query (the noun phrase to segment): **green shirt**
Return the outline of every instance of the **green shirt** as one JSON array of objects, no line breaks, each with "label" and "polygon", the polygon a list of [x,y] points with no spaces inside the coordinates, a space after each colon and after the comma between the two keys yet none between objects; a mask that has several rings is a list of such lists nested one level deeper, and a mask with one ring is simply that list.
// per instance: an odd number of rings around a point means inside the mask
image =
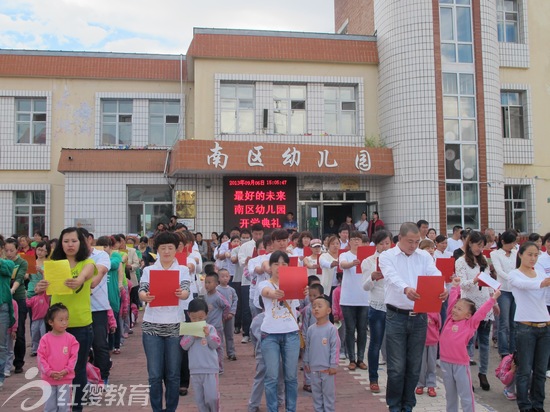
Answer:
[{"label": "green shirt", "polygon": [[[61,302],[68,308],[69,316],[69,328],[82,327],[90,325],[92,323],[91,300],[91,289],[92,277],[70,295],[52,295],[51,300],[51,305]],[[72,270],[72,277],[75,278],[79,276],[84,266],[88,264],[94,265],[94,277],[98,272],[93,260],[89,258],[77,263]]]},{"label": "green shirt", "polygon": [[111,307],[114,312],[117,313],[120,311],[120,291],[118,281],[118,269],[122,261],[122,257],[120,253],[116,252],[112,252],[110,257],[111,263],[111,267],[107,275],[108,277],[108,296]]},{"label": "green shirt", "polygon": [[10,286],[11,277],[15,266],[13,261],[5,259],[0,259],[0,305],[7,304],[10,319],[8,327],[12,327],[15,322],[12,297]]},{"label": "green shirt", "polygon": [[16,259],[13,262],[17,270],[15,277],[12,281],[20,283],[18,287],[13,295],[13,299],[18,300],[24,300],[26,299],[25,278],[24,280],[28,267],[28,263],[18,255]]}]

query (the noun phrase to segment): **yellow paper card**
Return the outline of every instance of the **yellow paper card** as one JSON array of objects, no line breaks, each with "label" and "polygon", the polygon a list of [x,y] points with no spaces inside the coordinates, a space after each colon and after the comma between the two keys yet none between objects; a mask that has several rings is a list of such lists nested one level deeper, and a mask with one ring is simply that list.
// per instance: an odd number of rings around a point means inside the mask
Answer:
[{"label": "yellow paper card", "polygon": [[16,276],[19,268],[19,265],[17,265],[13,268],[15,269],[13,270],[11,279],[15,279]]},{"label": "yellow paper card", "polygon": [[104,251],[104,246],[96,246],[98,245],[94,246],[94,249],[101,251]]},{"label": "yellow paper card", "polygon": [[134,245],[132,244],[126,244],[126,248],[129,249],[134,249]]},{"label": "yellow paper card", "polygon": [[53,261],[44,261],[44,279],[49,282],[46,292],[47,295],[69,295],[75,292],[64,284],[66,280],[72,279],[71,269],[68,260],[63,260]]},{"label": "yellow paper card", "polygon": [[200,321],[198,322],[184,322],[180,323],[180,336],[184,335],[200,337],[205,337],[204,331],[204,327],[207,325],[205,321]]},{"label": "yellow paper card", "polygon": [[149,252],[150,256],[152,256],[156,261],[157,259],[157,255],[155,253],[151,252]]}]

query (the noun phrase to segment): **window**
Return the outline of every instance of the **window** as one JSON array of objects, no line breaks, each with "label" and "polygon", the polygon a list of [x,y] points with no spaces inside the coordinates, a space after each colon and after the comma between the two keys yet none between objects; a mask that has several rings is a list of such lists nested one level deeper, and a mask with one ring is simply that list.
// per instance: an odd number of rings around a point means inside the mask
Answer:
[{"label": "window", "polygon": [[498,42],[519,43],[519,28],[518,24],[519,20],[518,0],[497,0],[497,16]]},{"label": "window", "polygon": [[528,188],[527,186],[513,185],[507,185],[504,187],[505,191],[505,219],[507,229],[515,229],[522,233],[528,233],[527,216],[527,194]]},{"label": "window", "polygon": [[501,92],[502,127],[503,131],[503,138],[525,138],[523,109],[522,94],[521,92]]},{"label": "window", "polygon": [[45,191],[14,191],[15,201],[15,230],[18,235],[26,235],[32,237],[35,231],[39,230],[43,233],[45,233],[46,221],[46,196]]},{"label": "window", "polygon": [[172,191],[169,186],[160,186],[148,185],[146,186],[128,186],[127,190],[128,200],[128,233],[139,233],[151,237],[155,231],[159,223],[169,224],[170,218],[173,214]]},{"label": "window", "polygon": [[248,84],[221,84],[220,88],[221,100],[221,133],[254,133],[255,129],[254,116],[255,103],[254,105],[254,85]]},{"label": "window", "polygon": [[149,102],[149,144],[159,146],[172,146],[175,142],[177,140],[180,128],[180,101],[153,101],[155,100]]},{"label": "window", "polygon": [[102,136],[101,145],[131,145],[132,141],[132,126],[133,104],[133,100],[108,100],[106,99],[101,101],[102,129]]},{"label": "window", "polygon": [[46,144],[46,131],[47,111],[46,98],[15,98],[16,110],[16,143],[37,144]]},{"label": "window", "polygon": [[274,104],[273,109],[274,134],[302,134],[306,133],[306,86],[273,85],[273,100]]},{"label": "window", "polygon": [[441,54],[443,63],[473,63],[472,23],[470,0],[440,0]]},{"label": "window", "polygon": [[325,132],[334,135],[352,135],[356,134],[357,127],[356,120],[356,92],[355,87],[336,87],[324,86],[324,118]]}]

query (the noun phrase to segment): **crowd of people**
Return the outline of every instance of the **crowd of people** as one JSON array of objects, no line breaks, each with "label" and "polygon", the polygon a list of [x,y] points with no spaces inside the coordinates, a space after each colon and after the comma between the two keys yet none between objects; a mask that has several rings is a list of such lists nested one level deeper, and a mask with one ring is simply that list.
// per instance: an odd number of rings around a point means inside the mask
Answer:
[{"label": "crowd of people", "polygon": [[[31,332],[31,356],[37,356],[42,378],[54,388],[46,406],[69,411],[68,395],[74,397],[72,411],[82,410],[86,403],[84,389],[88,383],[87,365],[97,368],[103,385],[108,385],[110,369],[139,319],[147,368],[151,407],[155,411],[176,411],[181,396],[187,396],[190,386],[199,411],[220,411],[218,376],[224,373],[224,363],[238,361],[237,342],[254,345],[256,365],[247,411],[259,411],[264,394],[268,412],[296,410],[299,372],[303,368],[303,391],[312,392],[314,411],[334,411],[336,395],[334,380],[340,360],[346,359],[347,370],[367,370],[372,393],[380,392],[378,372],[380,364],[387,363],[386,401],[390,412],[413,411],[418,396],[436,397],[436,368],[440,366],[446,393],[447,411],[474,411],[472,367],[477,368],[480,389],[491,390],[487,377],[492,369],[503,383],[503,396],[516,403],[520,411],[543,411],[545,394],[544,385],[550,372],[550,235],[530,234],[520,245],[518,233],[510,229],[497,236],[492,228],[480,232],[455,226],[449,238],[430,227],[426,220],[402,223],[398,234],[393,237],[375,211],[370,222],[365,212],[354,225],[350,215],[345,222],[319,240],[307,231],[299,231],[292,214],[282,228],[266,233],[260,224],[211,234],[209,242],[174,220],[168,227],[160,223],[152,238],[117,235],[95,237],[84,228],[65,228],[57,239],[48,240],[38,231],[32,240],[25,236],[0,237],[0,389],[11,374],[24,372],[27,318]],[[419,275],[442,276],[437,260],[454,258],[454,273],[435,291],[442,310],[434,313],[415,312],[415,302],[422,298],[417,289]],[[302,299],[288,299],[280,286],[279,268],[291,265],[307,267],[308,278]],[[72,275],[64,282],[65,292],[47,281],[51,262],[66,263]],[[169,293],[176,302],[168,304],[158,295],[158,276],[176,273]],[[491,345],[497,347],[502,361],[497,365],[489,365]],[[369,245],[373,252],[365,259],[359,249]],[[183,328],[182,323],[197,324],[197,328]],[[479,278],[496,280],[490,286]]]}]

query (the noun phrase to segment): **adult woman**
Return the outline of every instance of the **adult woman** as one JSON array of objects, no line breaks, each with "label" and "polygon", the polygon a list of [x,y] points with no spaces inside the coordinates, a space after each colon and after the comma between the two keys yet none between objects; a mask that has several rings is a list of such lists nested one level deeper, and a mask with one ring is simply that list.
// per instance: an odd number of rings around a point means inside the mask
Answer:
[{"label": "adult woman", "polygon": [[435,243],[436,237],[437,237],[437,233],[435,228],[429,228],[427,234],[427,238],[431,240]]},{"label": "adult woman", "polygon": [[[69,309],[69,325],[66,331],[73,335],[80,344],[73,382],[75,386],[75,393],[73,411],[79,411],[83,409],[82,400],[84,389],[87,383],[86,366],[93,338],[91,304],[91,286],[92,278],[98,273],[94,262],[89,256],[90,252],[83,234],[75,227],[68,227],[61,232],[58,243],[51,256],[51,260],[68,260],[71,269],[72,279],[65,281],[66,286],[74,290],[74,294],[62,295],[52,295],[50,304],[62,303]],[[45,279],[37,283],[34,291],[38,294],[46,290],[48,283]]]},{"label": "adult woman", "polygon": [[210,252],[212,257],[212,261],[215,261],[215,251],[217,247],[218,247],[220,243],[219,240],[219,236],[217,232],[212,232],[211,235],[211,239],[209,247],[210,247]]},{"label": "adult woman", "polygon": [[384,303],[384,285],[383,276],[378,267],[378,256],[383,252],[391,248],[391,233],[385,230],[380,230],[375,233],[373,240],[375,244],[376,250],[375,254],[369,257],[362,262],[361,266],[363,277],[363,289],[370,292],[370,307],[368,316],[368,320],[370,333],[370,340],[367,354],[369,375],[370,388],[373,393],[379,393],[378,377],[379,355],[385,331],[385,323],[386,307]]},{"label": "adult woman", "polygon": [[332,290],[336,287],[338,283],[335,275],[338,265],[338,254],[340,243],[338,236],[332,234],[327,240],[328,249],[326,253],[320,254],[319,263],[322,269],[321,284],[323,285],[325,292],[331,291],[330,295],[332,294]]},{"label": "adult woman", "polygon": [[[165,410],[172,412],[177,409],[179,398],[179,391],[181,356],[179,341],[179,334],[180,322],[184,321],[183,301],[188,298],[190,281],[188,268],[184,266],[179,266],[175,256],[180,239],[174,234],[167,231],[158,235],[155,239],[155,247],[159,259],[152,265],[145,268],[140,283],[139,295],[141,300],[150,303],[155,300],[155,296],[150,294],[151,271],[178,271],[179,287],[174,291],[174,295],[179,299],[179,306],[146,306],[142,326],[142,339],[147,362],[148,379],[150,387],[150,398],[153,411],[157,412]],[[163,382],[166,389],[165,398],[165,406],[163,410]]]},{"label": "adult woman", "polygon": [[5,259],[0,259],[0,390],[2,389],[5,377],[4,374],[5,366],[8,352],[7,348],[8,342],[8,329],[14,325],[15,321],[12,295],[10,289],[10,282],[12,273],[15,267],[13,261]]},{"label": "adult woman", "polygon": [[35,256],[35,252],[34,248],[31,247],[31,239],[27,236],[19,236],[18,241],[19,245],[18,252],[27,256]]},{"label": "adult woman", "polygon": [[498,351],[501,357],[514,353],[516,346],[515,331],[514,316],[516,308],[514,297],[509,286],[509,273],[515,269],[517,253],[516,246],[516,234],[511,231],[506,231],[499,237],[500,249],[490,252],[491,261],[497,274],[497,280],[501,285],[501,295],[498,299],[500,310],[498,329]]},{"label": "adult woman", "polygon": [[208,244],[203,239],[202,233],[198,232],[195,235],[196,241],[200,255],[204,263],[208,260]]},{"label": "adult woman", "polygon": [[262,337],[261,348],[266,368],[265,381],[265,391],[267,408],[268,412],[278,412],[278,398],[277,391],[279,368],[279,364],[282,358],[282,368],[285,385],[285,403],[286,411],[291,412],[296,411],[297,391],[297,368],[300,346],[300,342],[295,308],[299,305],[297,300],[284,300],[285,292],[279,288],[279,266],[288,266],[289,258],[285,252],[278,250],[270,254],[269,265],[271,272],[271,279],[262,282],[258,285],[265,307],[265,317],[261,326]]},{"label": "adult woman", "polygon": [[[464,244],[465,254],[456,261],[455,267],[456,275],[461,278],[461,297],[469,299],[473,301],[478,309],[489,299],[492,294],[493,290],[487,287],[482,287],[478,282],[478,275],[483,272],[490,276],[489,266],[482,252],[486,242],[484,235],[476,231],[472,231]],[[478,377],[480,381],[480,385],[483,390],[490,390],[490,385],[486,376],[488,367],[489,357],[489,342],[491,323],[494,318],[493,310],[498,316],[498,305],[495,305],[492,311],[487,314],[484,320],[480,322],[477,331],[477,339],[479,343],[479,354],[480,360]],[[468,352],[471,360],[473,358],[475,337],[470,340],[468,347]]]},{"label": "adult woman", "polygon": [[528,241],[523,243],[518,252],[518,263],[517,268],[509,273],[509,286],[517,304],[514,320],[516,324],[516,342],[518,363],[516,373],[516,386],[517,404],[520,411],[543,411],[545,395],[545,374],[550,354],[550,317],[545,304],[546,289],[550,284],[550,278],[546,277],[545,273],[535,268],[540,251],[534,242]]},{"label": "adult woman", "polygon": [[368,232],[369,239],[372,239],[374,233],[384,227],[384,223],[381,219],[380,221],[379,215],[377,211],[372,212],[372,218],[370,222],[369,221]]},{"label": "adult woman", "polygon": [[369,226],[368,217],[365,211],[361,213],[361,219],[356,222],[355,226],[357,230],[364,234],[367,234],[368,226]]},{"label": "adult woman", "polygon": [[296,247],[293,249],[292,254],[294,256],[299,256],[300,260],[304,260],[304,248],[310,246],[311,241],[313,237],[312,233],[308,231],[304,231],[300,233],[298,238]]},{"label": "adult woman", "polygon": [[447,237],[443,235],[439,235],[435,238],[435,242],[434,240],[436,250],[434,252],[434,257],[435,259],[440,258],[447,258],[452,257],[452,253],[446,250],[448,244]]}]

